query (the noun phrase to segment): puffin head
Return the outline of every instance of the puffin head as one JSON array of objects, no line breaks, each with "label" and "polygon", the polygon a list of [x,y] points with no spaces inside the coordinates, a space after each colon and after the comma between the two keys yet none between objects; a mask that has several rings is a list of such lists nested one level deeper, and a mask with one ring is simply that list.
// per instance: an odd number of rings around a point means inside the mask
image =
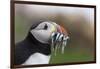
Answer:
[{"label": "puffin head", "polygon": [[63,47],[61,48],[62,50],[62,54],[64,52],[64,48],[66,45],[68,37],[69,39],[67,31],[61,26],[54,22],[48,21],[44,21],[46,22],[42,22],[38,24],[32,26],[30,30],[30,32],[36,39],[37,40],[42,43],[49,44],[51,44],[51,48],[54,52],[55,51],[59,48],[57,47]]}]

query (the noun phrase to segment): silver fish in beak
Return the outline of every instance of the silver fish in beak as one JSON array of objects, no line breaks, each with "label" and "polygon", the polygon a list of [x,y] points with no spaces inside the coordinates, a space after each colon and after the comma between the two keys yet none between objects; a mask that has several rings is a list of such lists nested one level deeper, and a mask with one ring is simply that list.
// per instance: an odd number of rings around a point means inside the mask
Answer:
[{"label": "silver fish in beak", "polygon": [[51,36],[51,51],[53,51],[56,56],[56,54],[58,49],[62,49],[61,50],[62,55],[64,52],[64,50],[67,44],[67,41],[69,38],[67,31],[61,26],[56,24],[56,28],[57,28],[56,32],[53,32]]}]

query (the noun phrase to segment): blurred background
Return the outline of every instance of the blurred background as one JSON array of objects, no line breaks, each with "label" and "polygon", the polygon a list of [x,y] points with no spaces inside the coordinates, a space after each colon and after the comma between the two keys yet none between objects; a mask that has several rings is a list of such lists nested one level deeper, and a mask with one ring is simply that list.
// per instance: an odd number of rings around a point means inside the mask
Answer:
[{"label": "blurred background", "polygon": [[39,20],[46,21],[53,21],[61,25],[68,31],[70,39],[68,42],[67,47],[65,49],[65,53],[63,54],[62,55],[60,51],[58,51],[56,56],[52,55],[50,62],[50,64],[62,63],[79,62],[93,61],[95,56],[94,55],[95,41],[94,32],[95,34],[94,27],[94,8],[71,7],[66,7],[68,6],[64,7],[53,6],[37,5],[21,4],[15,4],[15,43],[16,43],[22,40],[26,37],[30,27],[32,27],[30,26],[36,22],[37,21],[41,21]]}]

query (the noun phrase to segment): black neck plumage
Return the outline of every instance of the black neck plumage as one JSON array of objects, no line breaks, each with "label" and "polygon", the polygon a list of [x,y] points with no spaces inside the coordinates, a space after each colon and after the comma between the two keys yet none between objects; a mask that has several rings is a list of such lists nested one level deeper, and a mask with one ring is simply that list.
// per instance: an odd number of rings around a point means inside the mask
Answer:
[{"label": "black neck plumage", "polygon": [[39,42],[33,35],[29,32],[27,37],[26,37],[25,41],[30,42],[31,47],[33,47],[36,51],[37,52],[47,55],[50,55],[51,53],[51,48],[50,44],[47,44]]}]

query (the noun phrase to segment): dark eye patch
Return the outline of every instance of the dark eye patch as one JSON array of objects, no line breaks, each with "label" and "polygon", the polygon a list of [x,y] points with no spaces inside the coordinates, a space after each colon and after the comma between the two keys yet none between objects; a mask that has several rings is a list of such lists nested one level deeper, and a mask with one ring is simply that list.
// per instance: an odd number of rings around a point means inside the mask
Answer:
[{"label": "dark eye patch", "polygon": [[46,23],[43,29],[47,30],[48,28],[47,24]]}]

